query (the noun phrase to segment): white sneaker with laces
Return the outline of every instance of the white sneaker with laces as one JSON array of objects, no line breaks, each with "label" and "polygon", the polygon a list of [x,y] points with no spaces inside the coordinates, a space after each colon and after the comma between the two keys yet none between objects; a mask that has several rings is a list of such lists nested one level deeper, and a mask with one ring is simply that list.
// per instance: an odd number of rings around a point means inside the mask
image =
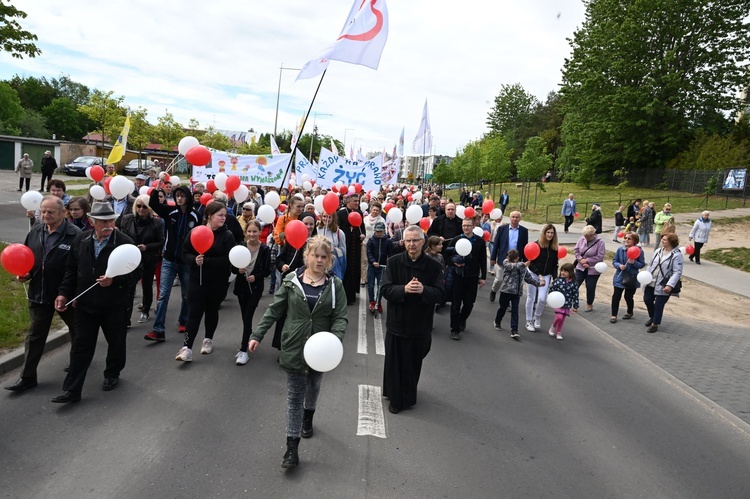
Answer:
[{"label": "white sneaker with laces", "polygon": [[136,322],[141,323],[145,323],[149,320],[149,316],[147,313],[143,312],[142,312],[139,317],[138,321]]},{"label": "white sneaker with laces", "polygon": [[535,317],[534,322],[534,326],[535,330],[539,330],[541,328],[540,317]]},{"label": "white sneaker with laces", "polygon": [[236,365],[245,365],[249,360],[249,356],[247,352],[239,351],[236,355]]},{"label": "white sneaker with laces", "polygon": [[211,354],[213,350],[212,340],[208,338],[205,338],[202,343],[201,352],[201,354]]},{"label": "white sneaker with laces", "polygon": [[551,327],[548,332],[550,336],[555,337],[556,335],[556,333],[554,327]]},{"label": "white sneaker with laces", "polygon": [[535,330],[534,326],[533,321],[526,321],[526,327],[527,331],[532,332],[536,331]]},{"label": "white sneaker with laces", "polygon": [[562,335],[558,333],[556,336],[556,339],[559,340],[563,340],[563,336]]},{"label": "white sneaker with laces", "polygon": [[192,360],[192,350],[185,346],[183,346],[179,351],[175,359],[175,360],[187,362],[191,362]]}]

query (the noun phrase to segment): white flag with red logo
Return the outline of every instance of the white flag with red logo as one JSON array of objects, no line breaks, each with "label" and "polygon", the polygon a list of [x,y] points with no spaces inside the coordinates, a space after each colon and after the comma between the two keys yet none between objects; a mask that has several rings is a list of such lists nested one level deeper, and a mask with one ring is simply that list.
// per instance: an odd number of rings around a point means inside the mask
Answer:
[{"label": "white flag with red logo", "polygon": [[270,142],[271,154],[276,155],[280,154],[280,151],[277,144],[276,143],[273,135],[269,135]]},{"label": "white flag with red logo", "polygon": [[340,35],[334,43],[323,51],[321,55],[305,64],[296,79],[312,78],[322,73],[327,67],[330,60],[334,60],[367,66],[373,69],[378,69],[380,58],[388,36],[388,14],[385,0],[355,0]]}]

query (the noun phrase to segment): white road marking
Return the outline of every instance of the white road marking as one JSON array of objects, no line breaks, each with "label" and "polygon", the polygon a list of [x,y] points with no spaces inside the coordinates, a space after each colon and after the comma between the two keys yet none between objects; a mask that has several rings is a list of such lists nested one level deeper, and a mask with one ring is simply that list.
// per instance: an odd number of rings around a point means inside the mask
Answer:
[{"label": "white road marking", "polygon": [[382,314],[378,314],[378,316],[374,318],[374,332],[376,351],[377,355],[385,355],[382,321]]},{"label": "white road marking", "polygon": [[366,295],[363,289],[359,294],[359,306],[358,329],[358,338],[357,353],[362,354],[368,354],[367,337],[367,322]]},{"label": "white road marking", "polygon": [[386,438],[384,414],[383,409],[381,388],[379,386],[367,385],[358,385],[359,397],[358,423],[357,432],[357,436],[371,435],[380,438]]}]

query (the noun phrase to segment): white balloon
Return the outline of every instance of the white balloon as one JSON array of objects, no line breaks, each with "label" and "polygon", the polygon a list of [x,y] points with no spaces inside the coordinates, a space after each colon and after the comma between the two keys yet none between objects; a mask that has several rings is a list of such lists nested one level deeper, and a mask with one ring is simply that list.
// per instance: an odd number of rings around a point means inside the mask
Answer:
[{"label": "white balloon", "polygon": [[168,174],[169,173],[163,171],[158,174],[158,178],[161,180],[163,180]]},{"label": "white balloon", "polygon": [[490,213],[490,219],[495,220],[501,219],[503,216],[503,212],[498,208],[494,208]]},{"label": "white balloon", "polygon": [[652,281],[653,277],[651,273],[647,271],[643,270],[644,271],[640,271],[637,275],[637,279],[640,284],[645,285],[649,284]]},{"label": "white balloon", "polygon": [[132,192],[129,180],[124,176],[119,175],[112,178],[109,184],[109,188],[110,192],[115,199],[119,200],[123,199]]},{"label": "white balloon", "polygon": [[329,332],[318,332],[310,337],[305,344],[303,352],[305,360],[309,367],[319,372],[326,372],[330,371],[339,365],[343,357],[343,346],[340,340],[333,334]]},{"label": "white balloon", "polygon": [[141,264],[141,252],[138,247],[132,244],[123,244],[115,248],[110,254],[108,260],[108,265],[104,276],[111,278],[129,273],[136,269]]},{"label": "white balloon", "polygon": [[565,303],[565,297],[561,292],[557,291],[552,291],[554,292],[549,293],[547,297],[547,304],[552,308],[561,308]]},{"label": "white balloon", "polygon": [[101,200],[105,199],[106,195],[106,192],[104,188],[100,185],[94,185],[90,187],[89,192],[92,198],[96,200]]},{"label": "white balloon", "polygon": [[214,182],[216,186],[219,190],[224,191],[226,188],[226,182],[228,178],[228,177],[225,173],[221,172],[214,177]]},{"label": "white balloon", "polygon": [[484,230],[480,227],[476,226],[478,227],[474,227],[473,232],[475,235],[481,238],[483,238],[484,234]]},{"label": "white balloon", "polygon": [[466,256],[470,254],[472,249],[472,245],[470,241],[465,238],[460,238],[456,243],[455,249],[458,254],[462,256]]},{"label": "white balloon", "polygon": [[142,195],[148,195],[148,192],[150,188],[151,187],[143,185],[139,190],[139,194]]},{"label": "white balloon", "polygon": [[338,191],[340,192],[341,189],[344,185],[343,181],[339,181],[335,183],[337,190]]},{"label": "white balloon", "polygon": [[241,268],[246,268],[251,262],[251,252],[246,246],[242,245],[238,245],[233,247],[230,251],[228,257],[230,262],[234,267]]},{"label": "white balloon", "polygon": [[409,194],[409,190],[407,189],[403,189],[401,194],[404,198]]},{"label": "white balloon", "polygon": [[456,216],[460,218],[460,219],[464,219],[465,217],[465,207],[461,205],[457,205],[459,206],[456,206]]},{"label": "white balloon", "polygon": [[324,195],[319,195],[314,198],[314,206],[317,213],[320,214],[324,213],[324,210],[323,201],[325,197]]},{"label": "white balloon", "polygon": [[421,191],[417,191],[412,196],[414,201],[418,202],[422,199],[423,195]]},{"label": "white balloon", "polygon": [[679,249],[683,256],[686,256],[687,253],[686,246],[680,246]]},{"label": "white balloon", "polygon": [[420,221],[423,216],[423,212],[421,206],[417,205],[412,205],[407,208],[406,213],[406,218],[410,224],[416,224]]},{"label": "white balloon", "polygon": [[290,188],[292,188],[296,187],[296,183],[295,179],[291,179],[290,178],[289,183]]},{"label": "white balloon", "polygon": [[367,211],[369,207],[368,203],[364,202],[361,202],[360,205],[360,210],[363,212],[367,212]]},{"label": "white balloon", "polygon": [[355,187],[354,185],[350,185],[347,190],[349,194],[350,193],[355,193]]},{"label": "white balloon", "polygon": [[38,210],[43,199],[43,195],[37,191],[33,190],[29,190],[21,196],[21,202],[22,206],[28,210],[33,211]]},{"label": "white balloon", "polygon": [[264,199],[264,204],[270,206],[274,210],[279,207],[280,202],[280,198],[279,194],[275,191],[271,191],[266,193]]},{"label": "white balloon", "polygon": [[303,183],[311,180],[310,176],[307,174],[303,174],[301,177],[301,179]]},{"label": "white balloon", "polygon": [[177,176],[171,176],[170,178],[170,182],[174,188],[180,185],[181,181],[181,179]]},{"label": "white balloon", "polygon": [[237,203],[241,203],[245,201],[248,197],[249,189],[246,185],[242,184],[234,191],[233,196]]},{"label": "white balloon", "polygon": [[403,219],[403,214],[401,210],[396,207],[394,207],[394,208],[388,211],[386,218],[391,222],[396,224],[400,223]]},{"label": "white balloon", "polygon": [[275,218],[275,210],[270,205],[266,204],[258,208],[257,217],[258,219],[267,224],[272,223]]},{"label": "white balloon", "polygon": [[192,136],[184,136],[180,141],[178,145],[178,150],[181,155],[186,155],[189,150],[194,147],[200,145],[198,139]]},{"label": "white balloon", "polygon": [[306,191],[311,191],[312,189],[312,183],[309,181],[303,181],[302,186],[302,188]]},{"label": "white balloon", "polygon": [[595,265],[595,270],[601,274],[606,272],[608,268],[608,266],[607,264],[603,262],[600,262]]},{"label": "white balloon", "polygon": [[90,174],[91,168],[93,167],[87,167],[85,171],[85,173],[86,177],[93,181],[93,179]]}]

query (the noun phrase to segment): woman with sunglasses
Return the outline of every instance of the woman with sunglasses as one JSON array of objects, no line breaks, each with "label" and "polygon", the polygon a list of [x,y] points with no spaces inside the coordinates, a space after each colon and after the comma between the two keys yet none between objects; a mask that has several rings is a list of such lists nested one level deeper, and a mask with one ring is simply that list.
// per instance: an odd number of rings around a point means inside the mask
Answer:
[{"label": "woman with sunglasses", "polygon": [[[133,213],[124,215],[116,220],[116,226],[125,234],[132,238],[141,253],[141,268],[142,298],[141,311],[138,322],[143,324],[149,320],[149,314],[153,299],[153,284],[156,268],[160,261],[161,250],[164,245],[165,237],[162,221],[155,217],[153,210],[149,206],[149,195],[142,195],[137,197],[133,205]],[[138,279],[133,277],[131,284],[127,315],[128,319],[132,313],[133,302]]]},{"label": "woman with sunglasses", "polygon": [[[615,272],[613,279],[614,292],[612,297],[611,306],[611,322],[616,324],[620,301],[624,293],[627,309],[626,313],[622,318],[627,321],[633,317],[634,307],[634,295],[640,284],[636,277],[638,273],[645,265],[644,251],[638,246],[639,240],[639,236],[635,233],[627,233],[624,237],[623,245],[616,252],[613,261],[613,265]],[[629,254],[631,248],[636,248],[639,252],[637,258],[632,258]]]},{"label": "woman with sunglasses", "polygon": [[659,212],[654,215],[654,222],[653,224],[655,240],[654,250],[659,249],[662,243],[661,239],[663,230],[673,224],[674,222],[672,211],[672,207],[670,203],[666,203],[663,207],[663,211]]}]

